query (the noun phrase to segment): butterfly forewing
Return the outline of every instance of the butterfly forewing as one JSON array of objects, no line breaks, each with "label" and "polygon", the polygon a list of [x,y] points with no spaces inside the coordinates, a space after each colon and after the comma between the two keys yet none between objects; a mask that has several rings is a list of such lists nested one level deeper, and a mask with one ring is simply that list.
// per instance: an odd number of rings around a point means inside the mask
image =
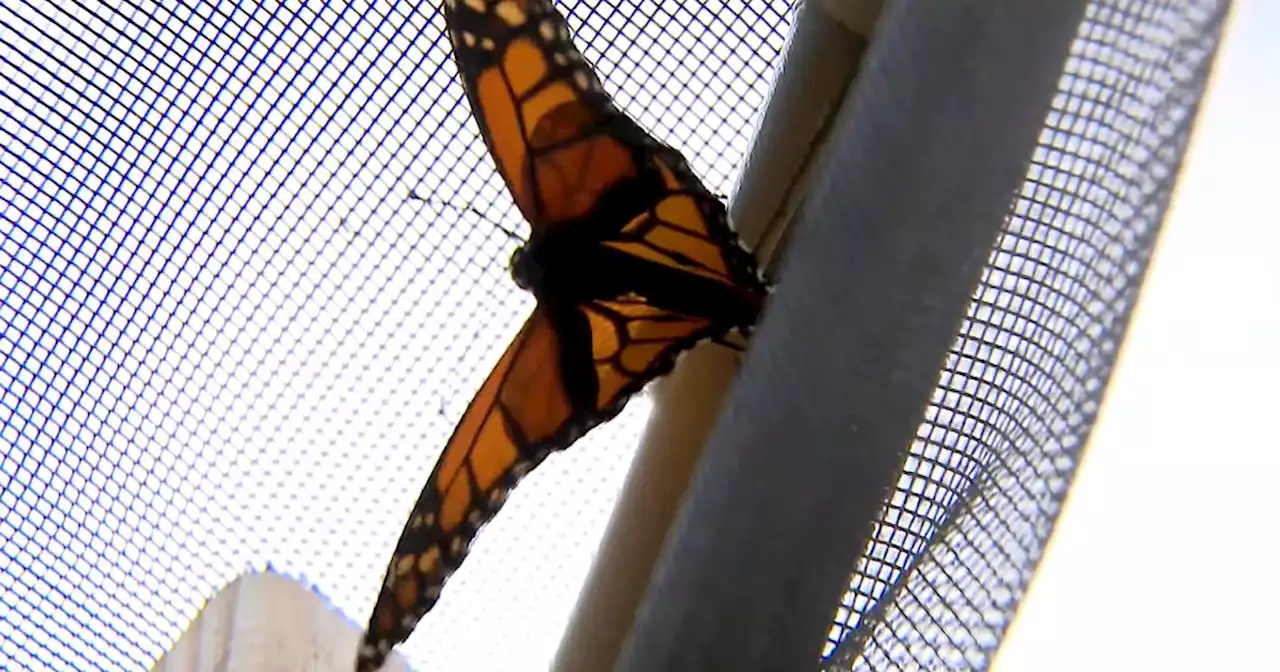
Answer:
[{"label": "butterfly forewing", "polygon": [[532,227],[546,227],[587,215],[602,192],[637,173],[633,151],[606,132],[611,120],[621,115],[606,96],[593,70],[573,44],[565,21],[549,2],[504,0],[498,2],[451,0],[445,4],[445,16],[459,71],[483,136],[516,203]]},{"label": "butterfly forewing", "polygon": [[[577,416],[557,366],[562,344],[548,312],[539,306],[523,326],[470,403],[446,445],[410,515],[392,557],[357,660],[357,671],[370,672],[379,668],[391,647],[407,638],[419,620],[434,605],[447,578],[462,561],[477,530],[497,513],[512,486],[546,456],[546,447],[579,433]],[[580,343],[576,345],[590,356],[590,343]]]},{"label": "butterfly forewing", "polygon": [[[404,641],[436,602],[446,581],[464,558],[475,535],[498,512],[511,489],[551,452],[567,447],[589,429],[618,415],[628,399],[652,379],[671,371],[677,355],[707,337],[717,328],[711,320],[677,316],[640,302],[604,301],[573,308],[590,327],[589,340],[566,342],[557,334],[557,322],[541,307],[537,308],[476,394],[448,442],[411,514],[391,559],[356,665],[359,672],[377,670],[394,644]],[[573,399],[558,363],[566,357],[591,367],[598,390],[593,399]]]}]

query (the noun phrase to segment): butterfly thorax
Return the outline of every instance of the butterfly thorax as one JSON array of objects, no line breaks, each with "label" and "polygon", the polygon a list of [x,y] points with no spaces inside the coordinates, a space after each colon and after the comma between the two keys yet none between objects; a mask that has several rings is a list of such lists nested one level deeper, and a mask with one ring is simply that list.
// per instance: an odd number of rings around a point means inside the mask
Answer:
[{"label": "butterfly thorax", "polygon": [[674,313],[709,318],[729,326],[748,327],[755,323],[760,307],[759,298],[728,284],[692,274],[681,268],[643,259],[611,246],[605,241],[565,236],[552,236],[533,240],[513,253],[511,268],[513,278],[518,285],[534,294],[540,302],[559,304],[579,304],[630,296],[639,297],[649,304]]},{"label": "butterfly thorax", "polygon": [[511,274],[516,284],[541,300],[549,300],[561,303],[577,303],[614,296],[625,291],[626,279],[609,266],[612,255],[596,241],[567,235],[553,235],[532,239],[514,252],[511,261]]},{"label": "butterfly thorax", "polygon": [[[660,173],[650,167],[627,179],[618,181],[602,192],[590,212],[581,217],[532,226],[533,232],[529,240],[512,255],[510,272],[517,285],[543,299],[578,302],[615,296],[617,291],[625,291],[625,282],[615,264],[617,255],[605,245],[608,241],[617,237],[624,226],[661,199],[666,189]],[[619,115],[608,122],[623,128],[632,121]],[[651,150],[648,146],[634,151],[640,155]],[[647,162],[638,156],[636,163],[644,166]]]}]

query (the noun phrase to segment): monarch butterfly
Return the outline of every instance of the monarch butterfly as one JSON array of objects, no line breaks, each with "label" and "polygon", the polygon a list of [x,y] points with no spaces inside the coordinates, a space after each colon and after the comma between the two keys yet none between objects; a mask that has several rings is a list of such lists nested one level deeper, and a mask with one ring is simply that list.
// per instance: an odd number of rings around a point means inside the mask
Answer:
[{"label": "monarch butterfly", "polygon": [[589,64],[573,45],[566,22],[548,0],[444,0],[444,15],[459,72],[474,116],[499,171],[532,232],[510,260],[515,283],[536,296],[535,309],[474,397],[447,443],[413,509],[391,559],[355,664],[358,672],[378,670],[392,647],[405,640],[438,599],[443,584],[462,561],[476,532],[494,516],[515,484],[553,451],[563,450],[592,428],[613,418],[650,381],[671,371],[678,355],[706,339],[722,342],[731,330],[747,336],[769,294],[755,263],[729,225],[725,206],[704,187],[679,152],[654,139],[614,105]]}]

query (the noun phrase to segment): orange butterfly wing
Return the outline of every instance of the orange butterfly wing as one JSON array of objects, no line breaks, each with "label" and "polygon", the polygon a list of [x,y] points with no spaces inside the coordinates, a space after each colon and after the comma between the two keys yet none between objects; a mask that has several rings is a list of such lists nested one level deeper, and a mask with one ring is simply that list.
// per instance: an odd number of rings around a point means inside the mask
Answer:
[{"label": "orange butterfly wing", "polygon": [[527,452],[532,442],[545,441],[570,422],[573,410],[557,372],[559,340],[545,312],[538,309],[527,321],[472,400],[443,451],[405,527],[387,571],[355,669],[376,671],[393,645],[406,639],[421,616],[434,606],[444,582],[462,561],[472,537],[481,525],[495,514],[511,485],[541,458]]},{"label": "orange butterfly wing", "polygon": [[670,371],[678,355],[706,338],[720,338],[733,327],[749,329],[767,292],[750,257],[728,225],[724,207],[698,180],[679,153],[651,138],[612,105],[591,68],[573,46],[564,20],[547,1],[535,0],[445,0],[445,14],[458,65],[475,117],[497,166],[534,233],[527,248],[552,238],[578,235],[586,226],[625,271],[633,289],[574,302],[553,302],[542,292],[539,304],[475,396],[446,445],[407,523],[391,560],[357,660],[357,671],[376,671],[392,647],[409,636],[420,618],[433,607],[446,580],[462,561],[474,536],[499,510],[510,490],[551,452],[568,447],[585,432],[610,419],[651,380]]},{"label": "orange butterfly wing", "polygon": [[[394,645],[405,640],[438,599],[445,582],[463,561],[478,530],[498,513],[511,489],[551,452],[565,448],[590,429],[616,416],[628,399],[652,379],[670,371],[678,353],[713,335],[717,328],[711,319],[676,315],[638,300],[616,299],[561,310],[578,318],[555,321],[544,306],[537,307],[474,397],[444,449],[406,524],[391,560],[355,668],[361,672],[376,671]],[[592,400],[575,400],[563,374],[575,364],[586,365],[596,387]],[[566,322],[589,326],[588,331],[564,328]],[[571,343],[559,335],[571,332]]]},{"label": "orange butterfly wing", "polygon": [[608,123],[624,117],[606,95],[594,71],[573,44],[564,18],[546,0],[445,0],[445,14],[458,65],[474,115],[497,166],[524,217],[536,229],[580,218],[592,211],[604,191],[637,174],[633,145],[649,140],[638,128],[620,133]]}]

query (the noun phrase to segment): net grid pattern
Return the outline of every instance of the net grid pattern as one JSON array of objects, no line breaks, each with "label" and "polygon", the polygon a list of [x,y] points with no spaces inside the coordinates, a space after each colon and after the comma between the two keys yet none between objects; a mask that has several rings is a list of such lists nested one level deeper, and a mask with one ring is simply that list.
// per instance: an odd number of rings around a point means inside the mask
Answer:
[{"label": "net grid pattern", "polygon": [[1089,5],[1021,189],[1012,200],[1009,217],[990,258],[900,478],[840,604],[825,652],[825,669],[892,670],[986,669],[1037,565],[1069,487],[1145,272],[1216,48],[1228,3],[1209,0],[1162,2],[1098,0]]},{"label": "net grid pattern", "polygon": [[[360,621],[369,607],[405,512],[458,416],[532,303],[506,277],[512,243],[497,228],[525,229],[475,130],[435,10],[359,3],[342,9],[233,4],[86,6],[12,3],[0,9],[0,131],[7,139],[0,157],[0,422],[0,668],[139,670],[158,658],[212,593],[246,569],[272,564],[323,589],[336,608]],[[1136,293],[1225,13],[1224,1],[1093,2],[1029,172],[942,377],[904,474],[841,603],[825,655],[831,669],[983,669],[998,643],[1056,518]],[[472,669],[475,659],[521,669],[551,656],[628,464],[647,406],[640,398],[622,415],[534,473],[481,538],[424,632],[411,639],[404,652],[439,669]],[[557,3],[618,104],[658,137],[682,149],[713,191],[726,192],[746,152],[793,15],[789,3]]]},{"label": "net grid pattern", "polygon": [[[358,622],[367,615],[403,518],[459,415],[533,303],[508,278],[506,264],[515,244],[498,229],[526,230],[477,133],[434,5],[311,6],[9,3],[0,9],[0,176],[0,388],[0,668],[143,670],[165,651],[211,595],[242,572],[270,564],[323,590],[335,607]],[[648,405],[641,397],[623,414],[535,472],[481,538],[427,627],[403,648],[410,660],[463,671],[479,658],[508,667],[550,660],[628,465]],[[561,3],[579,43],[623,108],[663,140],[681,149],[714,191],[726,192],[744,156],[794,14],[788,2],[681,5],[677,2]],[[510,632],[499,652],[478,633]]]}]

